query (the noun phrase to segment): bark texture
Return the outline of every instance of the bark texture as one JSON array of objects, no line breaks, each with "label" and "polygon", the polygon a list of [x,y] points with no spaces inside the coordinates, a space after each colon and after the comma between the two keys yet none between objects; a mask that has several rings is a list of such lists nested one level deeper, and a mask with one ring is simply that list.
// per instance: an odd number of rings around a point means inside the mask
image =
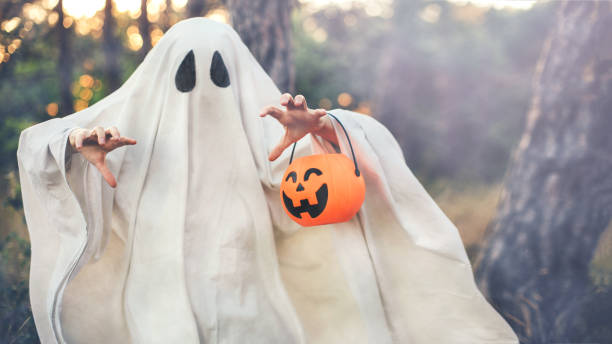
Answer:
[{"label": "bark texture", "polygon": [[292,59],[291,46],[291,12],[294,5],[293,0],[228,0],[227,5],[230,11],[233,26],[257,60],[271,77],[282,92],[294,93],[295,72]]},{"label": "bark texture", "polygon": [[497,217],[492,226],[487,245],[477,264],[477,276],[481,288],[512,326],[524,343],[578,342],[576,324],[590,288],[589,266],[600,237],[612,217],[612,51],[609,41],[612,33],[612,13],[609,2],[587,1],[569,1],[560,4],[557,22],[546,42],[536,69],[531,109],[528,114],[526,129],[514,156],[507,178]]},{"label": "bark texture", "polygon": [[73,101],[71,90],[72,75],[73,69],[73,63],[71,43],[71,37],[72,29],[64,27],[65,14],[63,8],[63,0],[59,0],[55,9],[58,14],[58,22],[56,26],[56,30],[59,48],[58,64],[60,84],[60,99],[59,110],[61,114],[69,114],[74,112]]},{"label": "bark texture", "polygon": [[107,84],[107,95],[121,86],[119,58],[120,46],[119,38],[116,35],[116,20],[112,14],[113,8],[113,0],[106,0],[105,4],[104,13],[103,40],[103,46],[105,57],[105,76]]}]

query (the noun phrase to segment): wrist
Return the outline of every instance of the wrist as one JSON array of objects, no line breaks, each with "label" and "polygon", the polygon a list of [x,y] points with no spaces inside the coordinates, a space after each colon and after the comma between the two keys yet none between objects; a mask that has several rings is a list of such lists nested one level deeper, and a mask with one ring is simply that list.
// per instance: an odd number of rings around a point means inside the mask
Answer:
[{"label": "wrist", "polygon": [[311,133],[321,137],[329,141],[334,144],[338,145],[338,139],[336,135],[334,127],[330,117],[326,115],[320,118],[320,122],[317,130]]},{"label": "wrist", "polygon": [[319,118],[319,121],[312,133],[321,136],[325,136],[325,133],[329,133],[330,130],[334,131],[333,130],[333,126],[330,120],[329,116],[326,115]]}]

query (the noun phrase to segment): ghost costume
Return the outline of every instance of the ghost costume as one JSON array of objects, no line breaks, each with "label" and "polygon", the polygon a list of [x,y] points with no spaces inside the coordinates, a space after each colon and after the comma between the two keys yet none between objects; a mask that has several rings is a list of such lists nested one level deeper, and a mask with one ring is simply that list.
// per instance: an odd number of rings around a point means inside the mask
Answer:
[{"label": "ghost costume", "polygon": [[[285,131],[275,119],[256,116],[265,105],[278,104],[280,92],[230,27],[201,18],[182,21],[169,30],[122,87],[93,106],[66,117],[43,122],[22,132],[18,153],[24,207],[32,245],[30,295],[36,326],[42,343],[517,343],[514,333],[478,291],[457,230],[428,195],[405,164],[400,147],[387,129],[373,118],[343,110],[333,111],[349,132],[366,185],[366,199],[357,216],[345,223],[303,229],[284,215],[278,189],[290,156],[288,150],[274,163],[266,158]],[[69,148],[68,135],[72,129],[117,126],[123,135],[137,139],[137,145],[117,149],[107,156],[108,165],[118,181],[117,189],[109,188],[97,170]],[[318,136],[307,136],[297,144],[296,157],[317,153],[335,152],[337,148]],[[341,153],[350,154],[343,131],[334,123]]]}]

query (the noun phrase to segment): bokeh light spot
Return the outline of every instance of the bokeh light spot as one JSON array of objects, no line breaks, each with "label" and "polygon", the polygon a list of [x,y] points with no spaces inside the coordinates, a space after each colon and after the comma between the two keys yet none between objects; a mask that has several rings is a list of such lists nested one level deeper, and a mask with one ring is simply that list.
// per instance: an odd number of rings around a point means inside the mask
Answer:
[{"label": "bokeh light spot", "polygon": [[21,22],[21,18],[17,17],[14,17],[9,20],[2,22],[1,27],[3,31],[9,32],[13,31],[19,24]]},{"label": "bokeh light spot", "polygon": [[205,17],[218,22],[225,23],[225,24],[229,23],[230,16],[228,11],[222,8],[218,8],[209,12]]},{"label": "bokeh light spot", "polygon": [[361,102],[357,105],[359,106],[353,111],[364,114],[371,115],[372,111],[371,110],[371,106],[369,102]]},{"label": "bokeh light spot", "polygon": [[[103,9],[105,5],[105,0],[63,0],[63,7],[66,13],[72,16],[77,18],[90,17],[94,16],[97,12]],[[122,0],[115,3],[118,4],[123,2],[126,0]]]},{"label": "bokeh light spot", "polygon": [[345,16],[343,20],[345,25],[348,27],[352,27],[356,25],[357,24],[357,20],[356,16],[352,14],[349,14]]},{"label": "bokeh light spot", "polygon": [[64,28],[70,28],[72,25],[74,21],[72,17],[65,17],[63,21],[63,24]]},{"label": "bokeh light spot", "polygon": [[430,4],[426,6],[423,10],[420,11],[419,16],[423,21],[430,23],[437,23],[440,17],[441,9],[440,5],[433,3],[435,4]]},{"label": "bokeh light spot", "polygon": [[351,95],[349,93],[343,92],[344,93],[340,93],[337,98],[338,104],[343,107],[347,107],[352,104],[353,99]]},{"label": "bokeh light spot", "polygon": [[176,11],[178,11],[182,9],[186,6],[188,0],[172,0],[172,8]]},{"label": "bokeh light spot", "polygon": [[46,106],[46,111],[49,116],[54,117],[58,114],[58,104],[54,102],[50,103]]},{"label": "bokeh light spot", "polygon": [[322,28],[317,28],[312,34],[313,39],[317,42],[320,43],[322,43],[326,41],[327,39],[327,32]]},{"label": "bokeh light spot", "polygon": [[134,25],[132,25],[127,28],[126,32],[128,39],[128,46],[131,50],[135,51],[139,50],[142,46],[143,44],[143,40],[141,35],[140,35],[138,27]]},{"label": "bokeh light spot", "polygon": [[89,103],[81,99],[79,99],[74,102],[74,108],[77,112],[87,108]]},{"label": "bokeh light spot", "polygon": [[326,98],[322,98],[319,102],[319,107],[327,110],[331,109],[332,103],[330,99]]},{"label": "bokeh light spot", "polygon": [[85,75],[80,76],[79,80],[79,84],[83,87],[85,88],[89,88],[93,87],[94,81],[93,77],[87,74],[83,74]]},{"label": "bokeh light spot", "polygon": [[94,59],[85,59],[83,63],[83,68],[86,70],[90,71],[94,69],[95,64],[93,60]]},{"label": "bokeh light spot", "polygon": [[93,93],[91,89],[85,88],[87,89],[83,89],[80,93],[80,98],[86,101],[90,101],[93,96]]},{"label": "bokeh light spot", "polygon": [[59,1],[57,0],[42,0],[41,3],[43,7],[49,10],[54,9],[57,5]]},{"label": "bokeh light spot", "polygon": [[57,22],[59,18],[59,14],[56,12],[52,12],[48,15],[47,19],[47,23],[48,21],[49,26],[54,27]]},{"label": "bokeh light spot", "polygon": [[33,21],[37,24],[39,24],[45,21],[47,15],[47,11],[39,5],[35,3],[25,3],[22,8],[22,12],[25,17]]},{"label": "bokeh light spot", "polygon": [[158,28],[154,28],[150,33],[151,37],[151,42],[154,47],[161,38],[162,38],[163,34],[164,34],[162,30]]}]

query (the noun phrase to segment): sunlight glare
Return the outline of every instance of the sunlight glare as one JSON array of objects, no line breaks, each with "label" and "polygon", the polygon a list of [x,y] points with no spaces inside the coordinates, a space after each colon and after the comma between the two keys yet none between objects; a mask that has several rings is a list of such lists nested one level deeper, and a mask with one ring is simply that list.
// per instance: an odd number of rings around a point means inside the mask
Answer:
[{"label": "sunlight glare", "polygon": [[[67,14],[76,18],[89,17],[93,17],[96,13],[104,8],[105,4],[105,0],[64,0],[64,8]],[[140,11],[141,0],[114,0],[114,9],[120,13],[127,13],[133,17],[138,16]],[[147,4],[147,12],[154,15],[164,10],[165,8],[165,0],[149,0]],[[43,7],[50,9],[57,4],[57,0],[43,0]],[[179,0],[179,2],[184,2],[183,7],[186,3],[186,0]]]},{"label": "sunlight glare", "polygon": [[115,9],[119,12],[123,13],[127,12],[131,15],[137,14],[140,10],[141,1],[139,0],[116,0],[114,1],[115,5]]},{"label": "sunlight glare", "polygon": [[188,0],[172,0],[172,8],[176,11],[178,11],[182,9],[186,6]]},{"label": "sunlight glare", "polygon": [[159,40],[160,40],[163,35],[164,34],[162,30],[158,28],[156,28],[150,32],[152,46],[155,46]]},{"label": "sunlight glare", "polygon": [[81,0],[64,0],[63,7],[67,14],[74,17],[78,18],[87,17],[91,17],[95,15],[99,11],[103,9],[105,5],[105,0],[89,0],[85,1]]},{"label": "sunlight glare", "polygon": [[2,30],[3,30],[10,33],[12,31],[18,26],[21,21],[21,18],[17,17],[13,17],[12,19],[2,22],[1,26]]},{"label": "sunlight glare", "polygon": [[220,23],[228,24],[229,22],[229,18],[230,16],[228,11],[224,9],[220,8],[218,8],[209,12],[205,17],[215,21],[222,22]]},{"label": "sunlight glare", "polygon": [[43,7],[37,4],[27,3],[23,5],[22,11],[25,17],[33,21],[37,24],[39,24],[46,20],[47,12]]},{"label": "sunlight glare", "polygon": [[43,7],[49,10],[54,9],[58,2],[58,0],[42,0],[41,3]]},{"label": "sunlight glare", "polygon": [[59,18],[59,14],[58,13],[54,11],[49,14],[47,19],[49,26],[53,27],[57,22]]},{"label": "sunlight glare", "polygon": [[476,6],[485,7],[492,7],[496,9],[509,9],[528,10],[532,8],[535,4],[537,0],[447,0],[460,5],[465,5],[469,3]]},{"label": "sunlight glare", "polygon": [[421,19],[429,23],[436,23],[439,19],[441,11],[441,9],[440,5],[433,3],[435,4],[430,4],[426,6],[423,10],[420,11],[419,16]]},{"label": "sunlight glare", "polygon": [[141,48],[143,44],[143,40],[138,28],[136,25],[132,25],[127,28],[126,32],[128,39],[128,46],[131,50],[136,51],[137,51]]}]

